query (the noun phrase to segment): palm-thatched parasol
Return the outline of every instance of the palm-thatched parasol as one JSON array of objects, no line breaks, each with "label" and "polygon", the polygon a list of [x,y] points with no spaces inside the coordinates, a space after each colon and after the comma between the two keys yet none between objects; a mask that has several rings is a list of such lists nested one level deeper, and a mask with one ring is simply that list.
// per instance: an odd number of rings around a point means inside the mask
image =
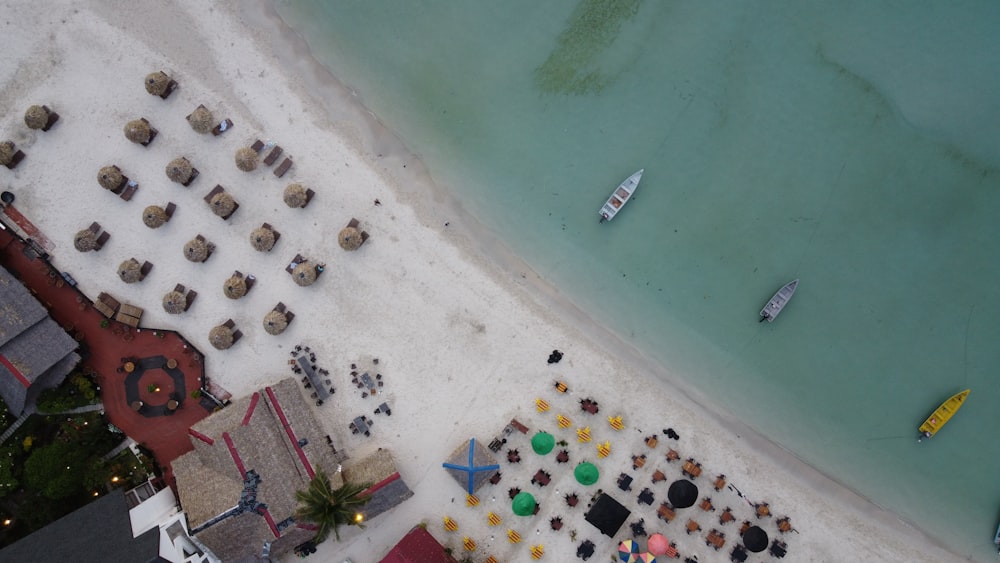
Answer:
[{"label": "palm-thatched parasol", "polygon": [[125,137],[133,143],[144,144],[150,142],[152,131],[148,123],[140,119],[130,121],[125,125],[124,130]]},{"label": "palm-thatched parasol", "polygon": [[249,147],[241,147],[236,151],[235,158],[236,166],[241,170],[247,172],[255,170],[258,164],[259,155],[255,150]]},{"label": "palm-thatched parasol", "polygon": [[275,232],[271,229],[263,227],[259,227],[252,232],[250,238],[251,245],[257,250],[263,252],[269,251],[274,247],[276,240]]},{"label": "palm-thatched parasol", "polygon": [[269,334],[276,335],[280,334],[285,331],[288,325],[286,314],[273,310],[266,314],[263,320],[263,325],[265,329]]},{"label": "palm-thatched parasol", "polygon": [[338,238],[338,242],[342,249],[349,251],[358,250],[364,241],[361,231],[354,227],[346,227],[340,231]]},{"label": "palm-thatched parasol", "polygon": [[142,276],[141,271],[141,264],[133,258],[131,258],[119,264],[118,273],[123,282],[130,284],[141,281]]},{"label": "palm-thatched parasol", "polygon": [[49,112],[45,107],[38,105],[31,105],[26,111],[24,117],[25,124],[31,129],[43,129],[48,123],[50,116]]},{"label": "palm-thatched parasol", "polygon": [[210,205],[214,214],[224,218],[232,214],[236,206],[235,200],[226,191],[213,196],[210,202]]},{"label": "palm-thatched parasol", "polygon": [[13,162],[14,156],[17,152],[15,145],[12,141],[4,141],[0,143],[0,165],[7,166]]},{"label": "palm-thatched parasol", "polygon": [[187,118],[190,125],[194,131],[200,134],[206,134],[210,132],[214,126],[214,117],[211,111],[206,108],[202,105],[199,105]]},{"label": "palm-thatched parasol", "polygon": [[144,83],[146,91],[150,94],[162,97],[167,91],[170,85],[171,80],[170,76],[161,71],[157,71],[146,76]]},{"label": "palm-thatched parasol", "polygon": [[233,276],[227,279],[224,285],[224,293],[228,298],[236,300],[244,296],[247,292],[248,287],[245,279],[239,276]]},{"label": "palm-thatched parasol", "polygon": [[224,350],[230,348],[235,341],[232,329],[223,325],[219,325],[211,329],[209,336],[209,341],[213,347],[219,350]]},{"label": "palm-thatched parasol", "polygon": [[176,183],[185,184],[190,180],[193,173],[193,168],[190,162],[184,157],[179,157],[169,162],[166,168],[166,174],[169,179]]},{"label": "palm-thatched parasol", "polygon": [[110,165],[112,166],[105,166],[100,169],[97,177],[99,184],[104,188],[110,190],[116,190],[121,186],[124,179],[120,169],[116,166]]},{"label": "palm-thatched parasol", "polygon": [[74,247],[81,252],[88,252],[96,249],[97,245],[97,235],[89,229],[78,231],[74,238]]},{"label": "palm-thatched parasol", "polygon": [[203,262],[208,259],[209,251],[209,245],[202,239],[194,238],[184,245],[184,255],[189,261],[196,262]]},{"label": "palm-thatched parasol", "polygon": [[313,284],[316,280],[316,264],[310,261],[304,261],[293,268],[292,276],[295,282],[296,283],[301,286],[308,286]]},{"label": "palm-thatched parasol", "polygon": [[300,183],[294,183],[287,186],[284,192],[283,199],[287,206],[294,208],[300,208],[305,206],[308,198],[306,189]]},{"label": "palm-thatched parasol", "polygon": [[168,218],[164,209],[155,205],[147,206],[143,213],[143,221],[146,226],[153,229],[158,228],[167,222]]},{"label": "palm-thatched parasol", "polygon": [[186,298],[182,293],[175,291],[171,291],[164,295],[162,304],[165,311],[170,314],[179,314],[184,312],[187,307]]}]

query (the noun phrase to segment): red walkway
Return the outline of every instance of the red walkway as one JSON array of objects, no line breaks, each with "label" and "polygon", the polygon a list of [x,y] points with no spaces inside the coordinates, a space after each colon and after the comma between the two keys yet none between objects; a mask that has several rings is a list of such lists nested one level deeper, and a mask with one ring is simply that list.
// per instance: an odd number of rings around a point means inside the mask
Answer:
[{"label": "red walkway", "polygon": [[[211,413],[190,396],[190,392],[202,387],[204,369],[200,353],[175,332],[146,329],[137,330],[113,320],[107,328],[100,327],[104,316],[91,306],[91,301],[68,283],[45,261],[25,252],[25,244],[9,230],[0,230],[0,263],[21,280],[48,310],[50,316],[81,343],[81,356],[85,356],[83,348],[89,349],[89,356],[83,359],[83,368],[96,372],[107,419],[136,441],[153,452],[159,465],[167,471],[167,482],[174,486],[168,465],[172,460],[193,449],[187,429]],[[184,377],[186,393],[174,415],[147,417],[134,412],[126,399],[125,374],[118,371],[125,357],[145,358],[154,356],[176,359]],[[165,402],[172,386],[161,370],[151,370],[144,374],[140,386],[142,397],[147,403]],[[146,390],[149,384],[157,384],[162,388],[160,393],[152,394]]]}]

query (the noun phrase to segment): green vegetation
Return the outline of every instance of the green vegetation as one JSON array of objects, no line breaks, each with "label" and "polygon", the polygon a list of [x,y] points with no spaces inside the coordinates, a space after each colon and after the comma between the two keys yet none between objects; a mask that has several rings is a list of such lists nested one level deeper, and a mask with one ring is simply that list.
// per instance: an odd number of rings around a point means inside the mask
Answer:
[{"label": "green vegetation", "polygon": [[56,413],[68,411],[76,408],[96,403],[98,399],[98,393],[96,384],[92,378],[75,371],[59,387],[42,391],[36,403],[39,411],[43,413]]},{"label": "green vegetation", "polygon": [[337,489],[332,489],[329,477],[320,470],[311,481],[306,491],[296,491],[296,498],[299,503],[295,518],[316,524],[318,528],[314,541],[319,543],[325,540],[332,531],[339,542],[339,525],[354,525],[364,528],[360,520],[356,518],[359,510],[369,501],[371,496],[360,494],[371,485],[365,484],[346,484]]}]

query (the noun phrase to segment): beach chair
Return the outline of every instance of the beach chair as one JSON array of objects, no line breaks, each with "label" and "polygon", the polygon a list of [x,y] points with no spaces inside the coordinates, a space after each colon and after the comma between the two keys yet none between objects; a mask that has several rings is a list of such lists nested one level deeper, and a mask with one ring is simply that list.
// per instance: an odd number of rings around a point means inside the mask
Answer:
[{"label": "beach chair", "polygon": [[218,184],[203,198],[205,202],[211,204],[212,198],[221,193],[225,191],[221,185]]},{"label": "beach chair", "polygon": [[274,234],[275,244],[277,244],[277,241],[280,239],[281,233],[274,229],[270,224],[266,222],[262,224],[262,228],[269,230]]},{"label": "beach chair", "polygon": [[291,167],[293,163],[292,159],[290,158],[285,158],[283,162],[274,170],[274,175],[279,178],[283,177],[283,176]]},{"label": "beach chair", "polygon": [[91,223],[91,224],[88,228],[88,230],[95,234],[98,234],[101,230],[101,225],[97,222],[96,221]]},{"label": "beach chair", "polygon": [[196,298],[198,294],[195,290],[190,290],[185,293],[185,311],[192,305]]},{"label": "beach chair", "polygon": [[218,136],[227,131],[233,126],[233,122],[230,119],[226,118],[219,124],[212,129],[213,136]]},{"label": "beach chair", "polygon": [[164,211],[168,221],[171,219],[176,209],[176,205],[172,202],[168,202],[167,206],[166,206]]},{"label": "beach chair", "polygon": [[231,329],[233,329],[235,325],[234,321],[230,318],[221,325]]},{"label": "beach chair", "polygon": [[259,139],[258,139],[249,147],[253,150],[259,153],[264,147],[265,143]]},{"label": "beach chair", "polygon": [[275,311],[280,313],[284,313],[286,311],[286,307],[284,303],[279,301],[273,309]]},{"label": "beach chair", "polygon": [[139,279],[144,279],[149,273],[153,267],[152,263],[148,261],[144,261],[140,269],[141,278]]},{"label": "beach chair", "polygon": [[181,184],[181,185],[188,188],[199,175],[200,173],[197,168],[192,167],[192,171],[190,176],[187,181]]},{"label": "beach chair", "polygon": [[311,189],[307,188],[306,191],[306,200],[302,207],[307,207],[311,201],[315,194],[315,192]]},{"label": "beach chair", "polygon": [[294,269],[297,265],[305,260],[300,254],[296,254],[295,258],[291,261],[285,269],[287,273],[292,274]]},{"label": "beach chair", "polygon": [[271,149],[269,154],[264,158],[262,162],[267,166],[271,166],[280,156],[284,150],[280,146],[276,145]]},{"label": "beach chair", "polygon": [[285,313],[285,315],[286,323],[290,325],[295,317],[294,313],[289,311]]},{"label": "beach chair", "polygon": [[240,339],[243,335],[241,331],[236,329],[233,333],[233,342],[234,344],[240,340]]},{"label": "beach chair", "polygon": [[186,289],[184,285],[180,284],[176,284],[174,290],[174,291],[182,294],[186,293]]},{"label": "beach chair", "polygon": [[138,184],[130,181],[125,188],[119,195],[120,198],[125,201],[130,201],[138,189]]}]

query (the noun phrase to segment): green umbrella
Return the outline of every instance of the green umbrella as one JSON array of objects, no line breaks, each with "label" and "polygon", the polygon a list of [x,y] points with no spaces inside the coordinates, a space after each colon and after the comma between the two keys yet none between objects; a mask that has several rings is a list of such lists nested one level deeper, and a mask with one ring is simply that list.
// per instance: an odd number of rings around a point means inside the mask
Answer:
[{"label": "green umbrella", "polygon": [[599,479],[599,472],[596,466],[589,462],[582,462],[574,469],[574,474],[578,482],[583,485],[588,486],[593,484]]},{"label": "green umbrella", "polygon": [[531,442],[533,450],[540,455],[546,455],[553,450],[555,443],[554,437],[550,434],[546,432],[537,432],[532,438]]},{"label": "green umbrella", "polygon": [[512,502],[512,509],[515,514],[521,516],[529,516],[534,514],[536,506],[535,498],[530,493],[522,492],[515,496]]}]

